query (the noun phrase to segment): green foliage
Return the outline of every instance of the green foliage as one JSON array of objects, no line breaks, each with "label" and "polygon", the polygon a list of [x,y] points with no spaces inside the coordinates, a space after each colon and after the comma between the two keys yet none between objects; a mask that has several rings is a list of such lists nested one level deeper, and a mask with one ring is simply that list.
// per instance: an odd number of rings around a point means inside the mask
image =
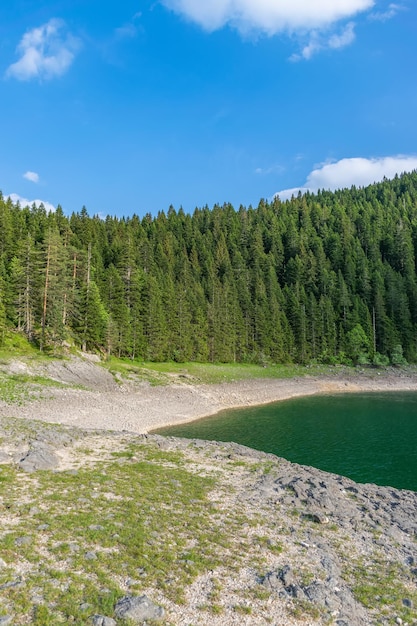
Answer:
[{"label": "green foliage", "polygon": [[395,366],[397,366],[406,365],[407,363],[406,359],[404,358],[402,346],[400,344],[396,344],[393,348],[391,355],[391,363]]},{"label": "green foliage", "polygon": [[417,361],[417,208],[417,172],[363,188],[301,195],[288,201],[261,201],[257,208],[234,208],[229,204],[195,210],[192,216],[172,207],[154,217],[90,218],[85,208],[67,219],[61,210],[50,214],[40,207],[23,208],[0,196],[0,343],[10,330],[17,330],[45,351],[57,351],[65,343],[133,360],[228,363],[350,363],[379,365],[389,357],[394,365]]}]

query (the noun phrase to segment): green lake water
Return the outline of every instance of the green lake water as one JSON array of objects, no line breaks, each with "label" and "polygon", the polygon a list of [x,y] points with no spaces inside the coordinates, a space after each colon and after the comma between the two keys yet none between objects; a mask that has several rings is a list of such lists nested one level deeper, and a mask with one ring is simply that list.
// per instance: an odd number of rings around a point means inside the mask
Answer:
[{"label": "green lake water", "polygon": [[417,491],[417,392],[390,392],[385,393],[351,394],[304,397],[253,408],[229,410],[195,422],[159,430],[159,434],[221,441],[232,441],[286,458],[291,461],[350,477],[357,482],[368,482]]}]

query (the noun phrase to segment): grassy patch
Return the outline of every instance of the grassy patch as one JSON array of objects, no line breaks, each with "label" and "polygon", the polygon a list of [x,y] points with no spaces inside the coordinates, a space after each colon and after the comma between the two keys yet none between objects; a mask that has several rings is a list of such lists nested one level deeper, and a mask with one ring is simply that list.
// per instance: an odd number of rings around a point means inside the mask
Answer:
[{"label": "grassy patch", "polygon": [[[0,603],[6,613],[12,615],[14,624],[34,623],[43,625],[64,623],[87,624],[92,613],[112,615],[115,601],[127,593],[142,593],[144,589],[157,589],[175,603],[184,602],[184,590],[198,576],[221,566],[238,568],[249,550],[242,548],[242,539],[239,527],[241,520],[238,515],[219,516],[217,506],[208,499],[208,494],[215,486],[215,478],[190,473],[180,453],[164,452],[149,445],[129,446],[126,455],[115,454],[112,459],[78,471],[54,472],[46,471],[28,475],[12,467],[0,468],[0,490],[3,522],[0,534],[0,552],[7,566],[1,571],[0,588]],[[218,588],[214,586],[210,611],[216,612]]]},{"label": "grassy patch", "polygon": [[148,381],[152,384],[167,384],[180,381],[196,384],[201,383],[209,384],[214,383],[232,382],[242,380],[266,378],[290,378],[298,376],[326,374],[334,372],[334,368],[321,365],[304,366],[294,365],[272,365],[264,366],[253,364],[242,364],[180,363],[170,362],[166,363],[134,362],[130,360],[112,358],[103,365],[113,373],[128,379],[130,377]]},{"label": "grassy patch", "polygon": [[355,598],[368,609],[372,609],[376,616],[383,618],[395,615],[401,618],[403,622],[412,621],[415,616],[415,609],[409,607],[402,601],[409,600],[412,607],[417,605],[417,594],[414,583],[410,580],[410,586],[406,585],[404,581],[408,578],[405,567],[400,563],[387,561],[382,557],[377,555],[371,560],[361,559],[351,564],[345,575],[352,588]]},{"label": "grassy patch", "polygon": [[67,385],[46,377],[38,376],[33,376],[26,374],[20,374],[8,375],[0,372],[0,399],[8,404],[15,404],[20,405],[33,399],[41,397],[42,391],[49,387],[67,387]]}]

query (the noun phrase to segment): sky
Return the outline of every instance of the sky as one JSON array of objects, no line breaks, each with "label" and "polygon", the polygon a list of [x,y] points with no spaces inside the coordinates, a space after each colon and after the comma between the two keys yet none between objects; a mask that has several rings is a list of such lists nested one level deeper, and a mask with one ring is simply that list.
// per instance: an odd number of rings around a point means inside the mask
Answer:
[{"label": "sky", "polygon": [[0,191],[23,205],[42,201],[49,210],[60,204],[67,215],[86,207],[89,215],[142,216],[168,210],[170,204],[191,213],[195,208],[230,202],[235,207],[257,205],[260,199],[287,198],[299,191],[362,186],[417,168],[417,3],[413,0],[255,0],[126,0],[119,2],[96,0],[2,0],[0,11]]}]

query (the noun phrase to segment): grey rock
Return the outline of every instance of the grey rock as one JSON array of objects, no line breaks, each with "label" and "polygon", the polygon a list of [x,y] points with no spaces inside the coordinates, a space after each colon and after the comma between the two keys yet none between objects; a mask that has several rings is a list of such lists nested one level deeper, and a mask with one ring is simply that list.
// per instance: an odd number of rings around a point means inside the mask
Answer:
[{"label": "grey rock", "polygon": [[80,551],[80,547],[78,543],[74,542],[70,542],[69,544],[69,548],[72,553],[75,553]]},{"label": "grey rock", "polygon": [[33,516],[38,514],[40,513],[40,509],[36,506],[32,506],[29,511],[29,515]]},{"label": "grey rock", "polygon": [[23,536],[15,539],[15,542],[14,542],[16,546],[21,546],[28,545],[30,544],[32,540],[31,537],[27,536]]},{"label": "grey rock", "polygon": [[281,590],[283,585],[282,580],[279,575],[279,571],[273,571],[268,573],[263,577],[261,577],[260,582],[262,585],[273,591]]},{"label": "grey rock", "polygon": [[10,624],[12,624],[12,618],[13,617],[5,615],[7,616],[1,616],[0,619],[0,626],[7,626]]},{"label": "grey rock", "polygon": [[46,470],[56,468],[59,462],[58,458],[51,447],[49,445],[42,442],[34,442],[29,450],[18,463],[21,469],[28,472],[33,472],[39,470]]},{"label": "grey rock", "polygon": [[92,616],[92,622],[93,626],[117,626],[117,623],[113,618],[97,614]]},{"label": "grey rock", "polygon": [[133,623],[142,624],[147,620],[161,620],[164,615],[164,609],[161,607],[154,604],[145,594],[141,596],[125,596],[118,601],[115,606],[115,614],[117,618],[124,619],[130,619]]},{"label": "grey rock", "polygon": [[0,590],[5,589],[24,586],[24,584],[20,577],[17,580],[4,583],[1,585],[0,586]]},{"label": "grey rock", "polygon": [[327,591],[325,586],[321,583],[316,581],[305,587],[304,592],[309,600],[315,604],[319,604],[326,605],[327,595]]},{"label": "grey rock", "polygon": [[97,559],[97,554],[93,551],[89,551],[85,553],[85,559],[88,560],[93,560]]}]

